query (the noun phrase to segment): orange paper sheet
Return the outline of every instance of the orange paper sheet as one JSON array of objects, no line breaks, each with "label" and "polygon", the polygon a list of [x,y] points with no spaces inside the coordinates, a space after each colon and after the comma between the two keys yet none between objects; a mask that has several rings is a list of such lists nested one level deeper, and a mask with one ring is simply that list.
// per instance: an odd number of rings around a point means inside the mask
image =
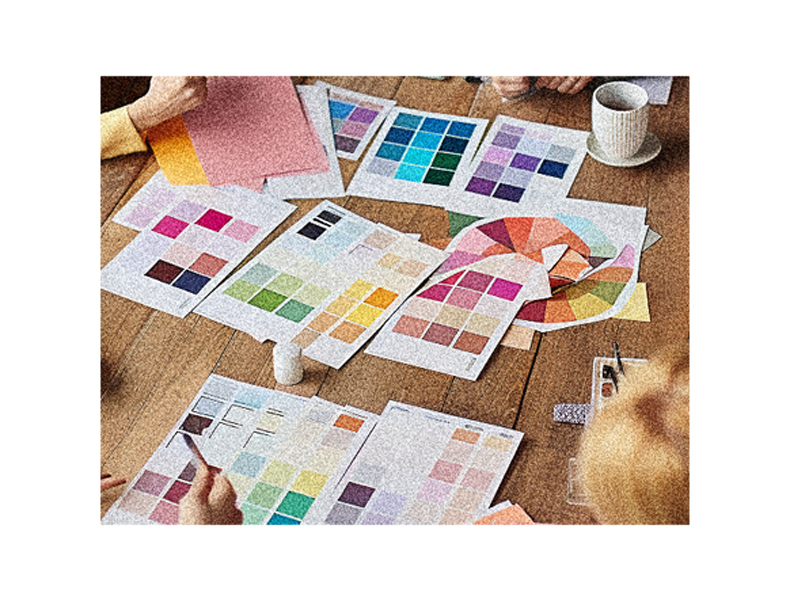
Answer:
[{"label": "orange paper sheet", "polygon": [[519,505],[513,504],[502,510],[484,517],[474,522],[475,525],[533,525],[534,521],[529,516]]},{"label": "orange paper sheet", "polygon": [[199,160],[183,119],[180,114],[147,131],[147,138],[157,159],[159,165],[169,182],[174,185],[185,185],[208,184],[209,182]]}]

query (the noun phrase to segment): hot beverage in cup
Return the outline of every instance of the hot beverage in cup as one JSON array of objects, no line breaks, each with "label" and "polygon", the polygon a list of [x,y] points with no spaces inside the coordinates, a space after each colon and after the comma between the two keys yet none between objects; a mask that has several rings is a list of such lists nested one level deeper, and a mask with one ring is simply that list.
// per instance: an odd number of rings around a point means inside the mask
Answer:
[{"label": "hot beverage in cup", "polygon": [[592,109],[592,129],[599,147],[611,158],[626,159],[636,154],[644,142],[647,130],[649,111],[648,94],[641,86],[627,82],[611,82],[598,87],[593,94]]}]

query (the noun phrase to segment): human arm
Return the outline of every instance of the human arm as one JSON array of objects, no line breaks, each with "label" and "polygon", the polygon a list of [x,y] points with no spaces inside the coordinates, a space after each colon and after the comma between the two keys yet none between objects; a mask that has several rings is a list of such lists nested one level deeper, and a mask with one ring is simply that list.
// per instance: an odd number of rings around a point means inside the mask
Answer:
[{"label": "human arm", "polygon": [[[541,76],[536,79],[534,83],[536,89],[543,88],[554,90],[566,94],[575,94],[582,90],[592,79],[592,77],[573,76],[569,77],[565,76]],[[522,76],[491,76],[491,83],[499,94],[504,98],[514,98],[526,93],[530,90],[530,78]]]},{"label": "human arm", "polygon": [[189,492],[181,500],[179,506],[179,525],[220,525],[241,524],[243,520],[243,514],[235,505],[237,496],[231,484],[227,478],[198,463],[196,474]]},{"label": "human arm", "polygon": [[121,477],[113,477],[108,473],[101,473],[101,492],[120,485],[126,483],[126,479]]}]

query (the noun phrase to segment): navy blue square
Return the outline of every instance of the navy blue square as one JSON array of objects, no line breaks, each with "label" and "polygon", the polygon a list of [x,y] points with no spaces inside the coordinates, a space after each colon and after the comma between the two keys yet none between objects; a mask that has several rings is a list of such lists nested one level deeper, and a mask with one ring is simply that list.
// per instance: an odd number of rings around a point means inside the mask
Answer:
[{"label": "navy blue square", "polygon": [[563,178],[568,165],[563,163],[549,160],[544,160],[538,169],[538,173],[541,174],[557,178]]},{"label": "navy blue square", "polygon": [[441,145],[438,151],[450,152],[459,154],[463,153],[469,141],[468,139],[457,138],[455,137],[446,136],[443,140]]},{"label": "navy blue square", "polygon": [[172,285],[176,287],[191,293],[196,294],[210,281],[209,277],[186,270],[179,278],[174,281]]},{"label": "navy blue square", "polygon": [[448,135],[456,136],[466,138],[470,138],[475,130],[475,125],[473,124],[458,122],[453,122],[450,127],[448,131]]},{"label": "navy blue square", "polygon": [[403,128],[392,127],[387,134],[385,141],[399,144],[408,145],[412,138],[415,132],[414,130],[402,129]]},{"label": "navy blue square", "polygon": [[430,132],[435,133],[444,133],[451,121],[440,119],[430,118],[426,118],[422,125],[421,130]]}]

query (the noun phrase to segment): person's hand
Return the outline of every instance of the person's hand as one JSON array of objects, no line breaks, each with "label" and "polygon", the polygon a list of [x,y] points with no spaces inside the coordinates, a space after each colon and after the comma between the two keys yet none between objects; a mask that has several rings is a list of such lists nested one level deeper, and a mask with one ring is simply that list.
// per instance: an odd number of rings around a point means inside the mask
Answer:
[{"label": "person's hand", "polygon": [[156,76],[151,79],[149,91],[142,97],[128,106],[127,111],[132,122],[138,131],[143,131],[152,127],[175,116],[195,108],[205,101],[207,94],[207,77],[187,76],[170,77]]},{"label": "person's hand", "polygon": [[190,491],[182,498],[179,504],[179,525],[218,525],[241,524],[243,520],[243,514],[235,505],[237,496],[229,480],[212,469],[208,469],[199,463]]},{"label": "person's hand", "polygon": [[504,98],[512,98],[525,93],[530,90],[530,81],[529,77],[491,76],[491,82],[496,91]]},{"label": "person's hand", "polygon": [[121,477],[113,477],[108,473],[101,473],[101,492],[120,485],[126,483],[126,479]]},{"label": "person's hand", "polygon": [[537,88],[546,88],[560,92],[560,93],[573,95],[581,91],[594,78],[585,76],[543,76],[538,78],[535,84]]}]

